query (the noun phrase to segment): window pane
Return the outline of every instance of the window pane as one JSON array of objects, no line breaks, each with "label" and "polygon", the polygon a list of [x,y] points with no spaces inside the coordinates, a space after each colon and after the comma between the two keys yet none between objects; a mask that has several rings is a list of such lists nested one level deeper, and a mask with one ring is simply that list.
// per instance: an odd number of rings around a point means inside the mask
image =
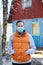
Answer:
[{"label": "window pane", "polygon": [[32,5],[32,0],[22,0],[22,8],[25,8],[33,6]]},{"label": "window pane", "polygon": [[39,23],[32,23],[32,35],[40,35],[40,27]]}]

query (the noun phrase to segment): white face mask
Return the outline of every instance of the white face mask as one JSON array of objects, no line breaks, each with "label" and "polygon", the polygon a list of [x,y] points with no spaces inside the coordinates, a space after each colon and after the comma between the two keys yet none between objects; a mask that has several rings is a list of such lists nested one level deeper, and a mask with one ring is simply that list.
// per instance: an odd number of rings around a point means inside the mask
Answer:
[{"label": "white face mask", "polygon": [[24,31],[24,27],[17,27],[17,31],[21,33]]}]

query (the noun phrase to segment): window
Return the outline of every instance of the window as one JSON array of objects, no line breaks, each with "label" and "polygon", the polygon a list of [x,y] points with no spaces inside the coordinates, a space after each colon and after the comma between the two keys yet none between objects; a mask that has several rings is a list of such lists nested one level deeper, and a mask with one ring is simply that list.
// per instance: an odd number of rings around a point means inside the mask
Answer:
[{"label": "window", "polygon": [[32,35],[39,36],[40,34],[40,26],[39,22],[33,22],[32,25]]},{"label": "window", "polygon": [[33,6],[32,5],[32,0],[22,0],[22,8],[25,8]]}]

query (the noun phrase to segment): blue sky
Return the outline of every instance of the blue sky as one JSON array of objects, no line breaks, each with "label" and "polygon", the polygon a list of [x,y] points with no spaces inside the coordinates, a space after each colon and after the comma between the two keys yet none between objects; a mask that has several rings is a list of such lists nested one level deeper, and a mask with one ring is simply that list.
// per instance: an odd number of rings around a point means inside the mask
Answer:
[{"label": "blue sky", "polygon": [[[2,24],[3,20],[3,7],[2,0],[0,0],[0,21]],[[8,16],[9,14],[11,3],[12,0],[8,0]]]}]

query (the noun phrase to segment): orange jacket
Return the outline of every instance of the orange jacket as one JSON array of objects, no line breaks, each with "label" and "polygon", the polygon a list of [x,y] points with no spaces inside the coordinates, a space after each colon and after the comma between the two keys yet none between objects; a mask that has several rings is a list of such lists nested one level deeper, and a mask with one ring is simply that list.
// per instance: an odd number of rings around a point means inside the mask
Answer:
[{"label": "orange jacket", "polygon": [[29,38],[29,34],[25,33],[23,34],[25,35],[19,36],[20,35],[16,32],[13,37],[12,46],[12,47],[15,52],[15,53],[11,55],[11,57],[12,59],[17,61],[20,62],[24,62],[30,60],[31,56],[30,58],[30,55],[25,53],[26,50],[30,49],[30,43]]}]

